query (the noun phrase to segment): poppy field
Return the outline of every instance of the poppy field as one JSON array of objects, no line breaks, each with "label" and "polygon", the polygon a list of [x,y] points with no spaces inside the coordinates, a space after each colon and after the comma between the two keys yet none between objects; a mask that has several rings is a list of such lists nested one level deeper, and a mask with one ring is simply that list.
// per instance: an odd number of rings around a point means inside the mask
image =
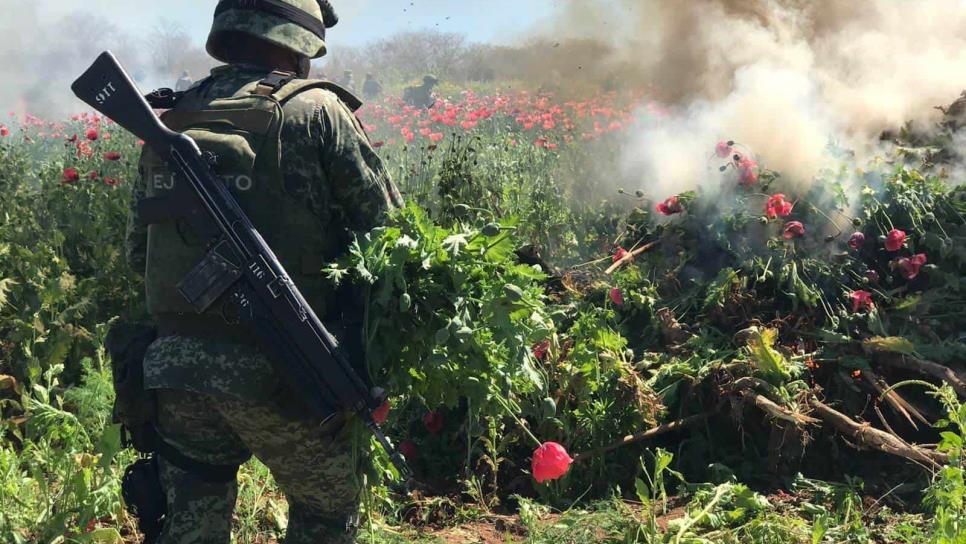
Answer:
[{"label": "poppy field", "polygon": [[[365,287],[367,370],[392,396],[376,414],[415,470],[421,488],[404,494],[388,460],[363,431],[355,438],[373,459],[364,481],[362,542],[936,542],[966,542],[966,488],[963,465],[966,383],[966,189],[949,147],[955,127],[946,125],[930,142],[897,142],[867,164],[830,145],[827,165],[809,181],[786,179],[740,140],[707,141],[706,181],[670,194],[656,193],[656,180],[630,177],[621,168],[622,143],[643,123],[661,123],[666,110],[639,95],[612,92],[580,101],[523,91],[487,94],[463,91],[423,111],[389,99],[366,106],[357,114],[408,202],[384,227],[358,235],[343,257],[321,270],[331,283],[352,282]],[[11,113],[0,129],[0,542],[137,542],[118,489],[124,466],[134,459],[111,422],[111,368],[102,343],[112,321],[144,318],[139,279],[125,263],[123,237],[141,143],[105,119],[85,113],[57,123]],[[285,502],[262,465],[243,466],[235,529],[237,542],[274,542],[285,533]]]}]

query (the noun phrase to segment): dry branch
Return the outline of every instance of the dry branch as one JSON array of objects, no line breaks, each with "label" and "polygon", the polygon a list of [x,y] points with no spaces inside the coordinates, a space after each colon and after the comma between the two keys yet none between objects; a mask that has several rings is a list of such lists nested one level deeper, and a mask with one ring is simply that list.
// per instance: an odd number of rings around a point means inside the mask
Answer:
[{"label": "dry branch", "polygon": [[616,261],[609,267],[605,270],[605,274],[610,275],[626,263],[632,261],[637,256],[649,250],[658,244],[660,242],[656,241],[644,245],[629,252],[620,259]]},{"label": "dry branch", "polygon": [[[885,399],[899,414],[903,415],[914,429],[919,430],[913,418],[914,417],[927,426],[930,425],[929,421],[913,406],[904,399],[894,390],[890,390]],[[870,370],[864,370],[861,375],[881,396],[887,389],[887,384],[877,374]]]},{"label": "dry branch", "polygon": [[949,462],[948,456],[942,453],[927,450],[908,443],[898,437],[875,428],[868,424],[859,423],[844,414],[835,410],[818,400],[813,398],[809,402],[816,414],[826,423],[855,442],[860,447],[866,447],[936,467]]},{"label": "dry branch", "polygon": [[712,415],[713,412],[704,412],[675,421],[667,423],[630,435],[626,436],[620,440],[602,447],[579,453],[574,455],[574,461],[578,461],[599,455],[626,445],[685,428],[699,422],[703,421]]},{"label": "dry branch", "polygon": [[[741,396],[744,401],[760,409],[770,416],[799,426],[820,423],[818,420],[796,411],[793,411],[783,407],[773,400],[778,398],[777,391],[773,385],[753,377],[744,377],[735,381],[732,387],[735,393]],[[759,387],[765,390],[767,397],[752,390],[753,387]]]},{"label": "dry branch", "polygon": [[913,371],[942,380],[953,388],[959,396],[966,397],[966,384],[960,376],[950,368],[940,364],[915,357],[910,355],[889,354],[878,357],[877,360],[887,365],[897,368]]}]

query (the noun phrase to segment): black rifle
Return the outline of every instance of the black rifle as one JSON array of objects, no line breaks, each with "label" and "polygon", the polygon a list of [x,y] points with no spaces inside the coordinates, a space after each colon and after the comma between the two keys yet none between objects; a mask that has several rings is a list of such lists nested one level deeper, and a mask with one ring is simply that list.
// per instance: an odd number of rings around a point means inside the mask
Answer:
[{"label": "black rifle", "polygon": [[249,326],[273,357],[282,377],[308,409],[317,416],[327,419],[342,409],[352,410],[363,418],[405,480],[412,476],[406,461],[392,445],[372,418],[372,413],[385,399],[385,393],[377,388],[370,389],[352,366],[333,335],[326,329],[223,182],[211,172],[209,164],[193,140],[164,126],[111,52],[104,52],[72,86],[73,92],[83,101],[141,139],[177,168],[188,183],[176,183],[173,189],[184,203],[181,215],[201,238],[211,240],[209,253],[179,284],[179,290],[200,314],[222,299],[231,319]]}]

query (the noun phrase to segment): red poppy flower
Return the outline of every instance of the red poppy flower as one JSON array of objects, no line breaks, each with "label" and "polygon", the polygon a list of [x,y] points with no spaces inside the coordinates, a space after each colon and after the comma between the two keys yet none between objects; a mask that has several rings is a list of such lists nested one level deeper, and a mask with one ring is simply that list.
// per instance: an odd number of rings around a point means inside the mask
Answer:
[{"label": "red poppy flower", "polygon": [[377,409],[373,410],[371,415],[374,422],[381,425],[385,422],[389,414],[390,410],[390,403],[387,398]]},{"label": "red poppy flower", "polygon": [[73,183],[79,181],[80,177],[79,173],[76,168],[68,167],[63,170],[63,183]]},{"label": "red poppy flower", "polygon": [[752,185],[758,181],[759,175],[757,170],[758,164],[756,161],[750,158],[741,156],[736,154],[735,156],[734,163],[739,173],[739,183],[744,186],[748,186]]},{"label": "red poppy flower", "polygon": [[895,252],[902,248],[905,243],[907,236],[904,231],[897,229],[892,229],[886,234],[885,246],[888,251]]},{"label": "red poppy flower", "polygon": [[566,474],[573,461],[563,446],[555,442],[545,442],[533,452],[531,468],[534,479],[539,483],[547,481],[557,480]]},{"label": "red poppy flower", "polygon": [[98,138],[98,132],[95,128],[90,128],[86,131],[85,136],[86,138],[91,141],[96,141]]},{"label": "red poppy flower", "polygon": [[112,151],[113,152],[107,152],[103,154],[103,159],[109,161],[116,161],[120,160],[121,156],[120,152],[116,152]]},{"label": "red poppy flower", "polygon": [[927,261],[926,255],[921,253],[908,258],[905,257],[897,259],[896,264],[900,272],[906,279],[911,280],[917,277],[921,268]]},{"label": "red poppy flower", "polygon": [[94,171],[90,171],[87,176],[88,179],[94,181],[92,180],[96,180],[99,176],[98,172]]},{"label": "red poppy flower", "polygon": [[6,137],[10,135],[10,130],[5,126],[0,126],[0,136],[5,137]]},{"label": "red poppy flower", "polygon": [[550,346],[550,340],[544,340],[533,345],[532,349],[532,353],[535,358],[542,361],[545,358]]},{"label": "red poppy flower", "polygon": [[443,415],[436,411],[432,411],[425,414],[422,418],[422,420],[428,432],[435,435],[440,432],[444,424]]},{"label": "red poppy flower", "polygon": [[759,178],[759,175],[757,171],[751,168],[747,169],[739,169],[739,183],[743,186],[747,187],[756,184]]},{"label": "red poppy flower", "polygon": [[622,247],[618,247],[613,256],[612,257],[612,262],[616,263],[622,259],[626,256],[628,252]]},{"label": "red poppy flower", "polygon": [[766,214],[769,218],[786,217],[790,214],[793,208],[793,204],[790,202],[785,200],[785,195],[780,193],[770,196],[766,204]]},{"label": "red poppy flower", "polygon": [[442,133],[431,133],[429,136],[430,140],[435,143],[440,141],[444,138],[444,134]]},{"label": "red poppy flower", "polygon": [[864,245],[865,241],[865,235],[861,232],[854,232],[850,237],[848,241],[848,245],[854,250],[859,250]]},{"label": "red poppy flower", "polygon": [[801,222],[797,221],[790,221],[785,224],[783,231],[783,238],[788,239],[798,238],[804,236],[805,232],[805,227]]},{"label": "red poppy flower", "polygon": [[410,441],[402,441],[399,445],[398,449],[403,456],[409,461],[415,461],[419,456],[419,450],[416,444]]},{"label": "red poppy flower", "polygon": [[683,206],[681,205],[677,196],[671,196],[663,202],[656,205],[656,210],[663,215],[668,216],[683,212]]},{"label": "red poppy flower", "polygon": [[731,154],[732,150],[732,146],[729,142],[723,141],[719,141],[716,145],[715,152],[717,157],[722,158],[726,158]]},{"label": "red poppy flower", "polygon": [[120,183],[120,179],[118,178],[106,176],[102,179],[104,183],[110,186],[118,186]]},{"label": "red poppy flower", "polygon": [[852,292],[849,296],[852,302],[853,312],[858,312],[860,309],[873,310],[875,306],[870,292],[862,290],[857,290]]},{"label": "red poppy flower", "polygon": [[624,299],[620,289],[616,288],[611,288],[608,294],[610,299],[615,305],[620,306],[624,306]]}]

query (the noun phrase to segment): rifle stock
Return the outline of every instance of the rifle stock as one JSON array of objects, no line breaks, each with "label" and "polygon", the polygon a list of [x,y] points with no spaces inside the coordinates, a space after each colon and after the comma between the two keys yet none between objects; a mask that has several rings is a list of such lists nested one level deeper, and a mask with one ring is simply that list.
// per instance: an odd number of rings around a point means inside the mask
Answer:
[{"label": "rifle stock", "polygon": [[104,51],[95,61],[70,87],[76,96],[146,142],[156,145],[160,142],[170,142],[179,138],[179,134],[166,128],[154,113],[133,82],[110,51]]}]

